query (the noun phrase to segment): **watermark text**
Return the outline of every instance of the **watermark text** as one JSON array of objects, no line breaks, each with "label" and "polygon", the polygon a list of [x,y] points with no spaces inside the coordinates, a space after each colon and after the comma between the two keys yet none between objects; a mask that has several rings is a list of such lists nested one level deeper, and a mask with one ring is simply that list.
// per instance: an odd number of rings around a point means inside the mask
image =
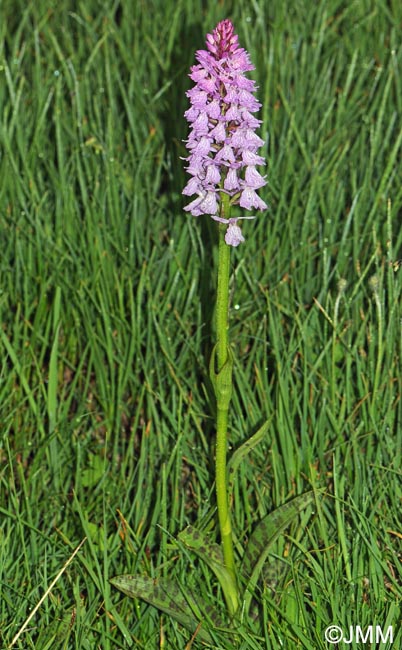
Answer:
[{"label": "watermark text", "polygon": [[389,626],[384,629],[379,625],[369,625],[363,629],[360,625],[350,626],[347,629],[337,625],[329,625],[325,631],[325,640],[331,644],[343,643],[347,645],[353,643],[383,643],[393,643],[393,627]]}]

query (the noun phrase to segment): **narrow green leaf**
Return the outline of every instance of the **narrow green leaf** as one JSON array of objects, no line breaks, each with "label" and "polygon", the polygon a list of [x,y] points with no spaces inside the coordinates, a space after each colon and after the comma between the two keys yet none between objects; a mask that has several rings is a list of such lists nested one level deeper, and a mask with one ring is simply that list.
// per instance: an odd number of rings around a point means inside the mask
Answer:
[{"label": "narrow green leaf", "polygon": [[60,324],[61,294],[61,289],[58,285],[56,288],[53,310],[53,342],[50,355],[47,399],[47,403],[49,422],[49,434],[53,433],[55,427],[57,415],[58,374],[58,344]]},{"label": "narrow green leaf", "polygon": [[314,501],[314,491],[310,491],[295,498],[291,501],[282,505],[273,512],[269,514],[260,521],[250,538],[242,561],[241,570],[241,574],[246,582],[246,587],[244,600],[246,613],[249,610],[254,590],[272,545],[284,529],[307,507]]},{"label": "narrow green leaf", "polygon": [[59,473],[57,469],[60,465],[58,457],[58,443],[55,430],[57,418],[58,400],[58,354],[59,340],[60,320],[61,298],[61,289],[59,285],[56,289],[53,310],[53,342],[50,355],[47,398],[47,404],[49,424],[49,452],[51,465],[57,490],[60,490],[60,482]]},{"label": "narrow green leaf", "polygon": [[178,539],[186,546],[199,556],[210,568],[216,576],[222,588],[229,611],[236,612],[239,607],[239,593],[237,585],[232,575],[225,566],[221,547],[215,543],[211,543],[203,533],[191,526],[189,526],[178,535]]},{"label": "narrow green leaf", "polygon": [[[39,417],[38,408],[37,404],[36,404],[34,392],[30,386],[21,364],[19,360],[18,355],[10,341],[3,330],[3,328],[0,328],[0,337],[15,369],[28,400],[31,409],[38,423],[41,421]],[[43,425],[40,428],[42,434],[45,435],[44,432]]]},{"label": "narrow green leaf", "polygon": [[271,415],[271,418],[264,423],[258,430],[258,431],[245,441],[232,455],[227,465],[228,473],[228,500],[230,503],[232,497],[236,471],[249,452],[251,451],[261,442],[268,431],[273,418]]},{"label": "narrow green leaf", "polygon": [[155,607],[172,617],[192,633],[197,630],[197,638],[207,643],[213,643],[211,636],[203,624],[199,626],[205,619],[204,612],[211,620],[216,619],[213,608],[203,603],[199,605],[194,594],[186,588],[185,596],[177,582],[169,579],[161,578],[156,580],[147,576],[143,577],[125,574],[110,579],[111,584],[131,598],[140,598]]}]

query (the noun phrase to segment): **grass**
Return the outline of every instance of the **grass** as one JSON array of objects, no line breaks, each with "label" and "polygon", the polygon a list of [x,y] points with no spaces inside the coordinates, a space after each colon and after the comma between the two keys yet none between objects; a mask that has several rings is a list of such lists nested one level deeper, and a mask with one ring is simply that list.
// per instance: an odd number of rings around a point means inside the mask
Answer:
[{"label": "grass", "polygon": [[[191,557],[182,554],[174,538],[188,523],[215,531],[215,510],[213,484],[214,403],[208,377],[208,360],[214,337],[212,316],[217,237],[213,223],[183,214],[183,167],[187,73],[206,34],[222,18],[230,16],[256,67],[269,177],[269,213],[244,226],[246,241],[233,256],[230,336],[236,356],[235,391],[231,419],[231,446],[234,450],[269,417],[270,433],[240,468],[234,491],[233,515],[239,556],[245,539],[262,516],[311,486],[326,488],[312,515],[304,517],[277,542],[271,561],[280,568],[273,593],[261,584],[259,622],[247,621],[236,639],[216,631],[216,648],[325,648],[324,631],[328,625],[393,626],[395,648],[402,644],[401,489],[402,418],[401,271],[397,269],[402,248],[401,5],[395,1],[265,2],[97,2],[4,2],[0,5],[0,315],[0,646],[7,647],[80,542],[87,539],[12,647],[24,649],[196,648],[202,645],[177,624],[140,601],[125,599],[108,584],[109,577],[126,572],[179,578],[221,609],[222,597],[209,574]],[[365,647],[391,648],[390,640]]]}]

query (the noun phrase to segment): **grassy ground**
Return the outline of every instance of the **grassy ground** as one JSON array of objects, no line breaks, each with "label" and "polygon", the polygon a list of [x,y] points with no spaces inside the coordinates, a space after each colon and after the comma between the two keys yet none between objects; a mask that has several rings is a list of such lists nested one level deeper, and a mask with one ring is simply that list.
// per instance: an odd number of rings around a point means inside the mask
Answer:
[{"label": "grassy ground", "polygon": [[108,584],[111,576],[127,572],[157,576],[173,575],[197,589],[219,609],[223,599],[210,576],[190,557],[181,555],[174,538],[189,522],[214,531],[213,453],[214,409],[207,369],[214,332],[212,317],[216,234],[213,222],[183,214],[183,167],[187,74],[205,34],[221,19],[230,15],[256,66],[270,185],[263,193],[270,212],[243,226],[247,242],[233,254],[231,337],[237,360],[230,443],[234,449],[267,418],[272,419],[269,435],[240,469],[233,507],[238,553],[260,517],[311,486],[326,488],[313,513],[288,530],[273,550],[282,567],[274,595],[261,585],[259,622],[246,622],[237,639],[216,633],[216,648],[256,649],[345,647],[327,644],[323,634],[328,625],[350,626],[393,625],[394,642],[365,643],[367,648],[402,647],[401,496],[402,411],[401,284],[402,138],[402,5],[396,0],[230,2],[139,0],[68,2],[2,0],[0,12],[0,646],[6,648],[81,540],[88,538],[12,647],[23,649],[113,650],[121,648],[189,648],[190,633],[150,606],[125,598]]}]

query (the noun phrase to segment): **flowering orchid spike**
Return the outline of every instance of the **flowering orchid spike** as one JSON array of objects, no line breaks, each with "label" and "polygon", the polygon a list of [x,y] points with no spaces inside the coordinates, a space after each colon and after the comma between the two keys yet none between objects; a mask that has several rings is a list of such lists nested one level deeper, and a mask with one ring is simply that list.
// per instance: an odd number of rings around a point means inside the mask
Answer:
[{"label": "flowering orchid spike", "polygon": [[196,85],[187,92],[191,106],[184,114],[190,125],[190,133],[186,145],[190,155],[185,159],[188,163],[187,170],[191,177],[183,191],[184,195],[198,195],[184,209],[194,216],[207,214],[228,224],[225,240],[228,245],[237,246],[244,240],[237,218],[229,219],[222,218],[221,207],[222,192],[229,196],[229,203],[250,210],[254,208],[262,211],[268,207],[255,191],[266,185],[266,180],[257,170],[256,166],[265,164],[265,159],[256,153],[264,142],[255,132],[261,123],[253,114],[258,111],[261,105],[253,95],[257,88],[254,81],[247,78],[244,73],[254,69],[247,52],[238,46],[238,37],[230,20],[222,20],[206,38],[206,50],[200,50],[196,53],[197,65],[192,66],[190,76]]}]

